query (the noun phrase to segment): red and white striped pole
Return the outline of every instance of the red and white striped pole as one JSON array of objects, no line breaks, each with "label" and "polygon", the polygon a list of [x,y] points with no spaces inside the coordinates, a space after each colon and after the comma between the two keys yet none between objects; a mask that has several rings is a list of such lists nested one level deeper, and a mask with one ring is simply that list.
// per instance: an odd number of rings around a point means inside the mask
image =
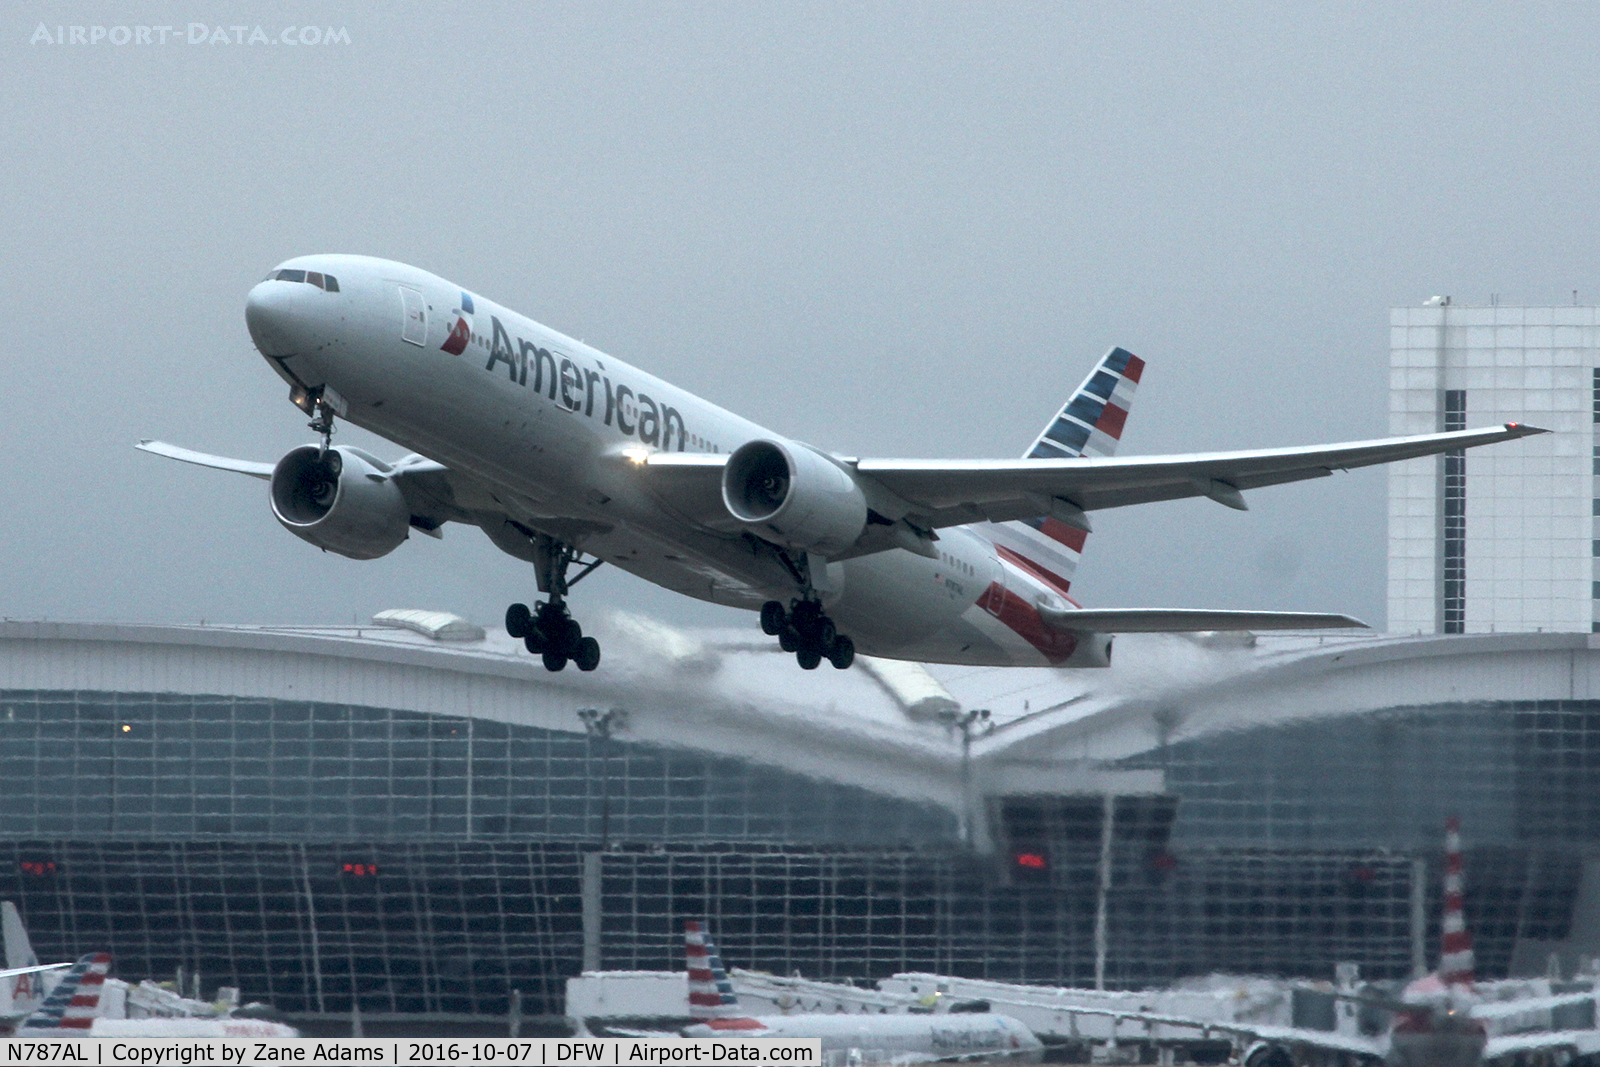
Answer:
[{"label": "red and white striped pole", "polygon": [[1451,816],[1446,827],[1446,862],[1444,880],[1444,901],[1441,926],[1441,953],[1438,971],[1440,981],[1447,985],[1471,986],[1474,981],[1475,963],[1471,938],[1465,924],[1463,897],[1463,864],[1460,836],[1460,819]]}]

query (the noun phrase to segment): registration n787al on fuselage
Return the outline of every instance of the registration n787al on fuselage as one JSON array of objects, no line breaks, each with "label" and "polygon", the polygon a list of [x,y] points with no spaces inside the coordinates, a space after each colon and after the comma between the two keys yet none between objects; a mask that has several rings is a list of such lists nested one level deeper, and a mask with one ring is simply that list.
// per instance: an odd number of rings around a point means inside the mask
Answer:
[{"label": "registration n787al on fuselage", "polygon": [[[1016,460],[895,460],[839,456],[774,432],[436,275],[401,263],[356,255],[315,255],[286,260],[249,292],[246,323],[257,350],[283,379],[321,437],[269,464],[208,455],[156,441],[140,442],[148,452],[267,479],[272,512],[283,526],[315,546],[356,559],[383,557],[416,532],[438,536],[447,522],[478,525],[502,551],[533,564],[541,601],[508,607],[505,626],[551,669],[597,667],[601,650],[569,611],[568,590],[602,562],[691,597],[759,611],[762,628],[809,670],[824,660],[846,669],[857,651],[883,657],[979,665],[1105,667],[1115,632],[1362,626],[1340,614],[1184,609],[1083,609],[1071,595],[1071,581],[1095,510],[1199,495],[1242,510],[1246,490],[1545,432],[1521,425],[1297,448],[1119,458],[1114,453],[1146,364],[1120,347],[1108,352]],[[330,439],[338,419],[356,424],[411,451],[393,462]]]}]

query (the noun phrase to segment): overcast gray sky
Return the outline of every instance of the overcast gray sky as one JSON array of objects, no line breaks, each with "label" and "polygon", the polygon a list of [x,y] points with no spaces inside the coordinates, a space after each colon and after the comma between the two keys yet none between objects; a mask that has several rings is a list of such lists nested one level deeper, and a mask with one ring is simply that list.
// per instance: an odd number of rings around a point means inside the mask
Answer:
[{"label": "overcast gray sky", "polygon": [[[244,294],[278,260],[315,251],[365,252],[421,265],[784,432],[840,452],[901,456],[1016,456],[1107,346],[1124,344],[1149,362],[1122,446],[1126,454],[1357,439],[1387,432],[1387,308],[1446,292],[1467,303],[1600,301],[1596,266],[1600,4],[755,4],[273,5],[20,3],[0,23],[0,153],[7,255],[0,262],[7,461],[0,473],[0,614],[11,618],[260,621],[346,620],[392,606],[444,607],[486,622],[533,592],[531,571],[463,528],[365,564],[321,553],[277,527],[260,482],[166,462],[132,450],[141,436],[264,461],[311,437],[280,381],[253,351],[242,318]],[[1366,472],[1252,494],[1249,514],[1193,501],[1100,513],[1075,587],[1087,604],[1341,610],[1383,622],[1386,479]],[[602,571],[580,589],[577,605],[629,605],[684,624],[740,618]],[[114,45],[112,27],[173,26],[166,43]],[[236,43],[242,37],[305,39],[304,25],[345,31],[329,45]],[[106,40],[74,46],[70,26],[106,27]],[[188,43],[219,25],[235,43]]]}]

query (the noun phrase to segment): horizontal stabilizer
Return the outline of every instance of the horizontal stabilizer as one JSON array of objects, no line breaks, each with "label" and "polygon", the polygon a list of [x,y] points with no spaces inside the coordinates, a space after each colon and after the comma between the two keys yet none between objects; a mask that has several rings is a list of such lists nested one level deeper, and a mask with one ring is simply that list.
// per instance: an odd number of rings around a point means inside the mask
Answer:
[{"label": "horizontal stabilizer", "polygon": [[141,440],[136,447],[141,450],[168,458],[197,465],[244,474],[264,480],[270,480],[275,464],[235,459],[202,453],[157,440]]},{"label": "horizontal stabilizer", "polygon": [[1114,633],[1147,632],[1189,632],[1243,630],[1278,630],[1368,628],[1364,622],[1344,614],[1229,610],[1116,608],[1100,609],[1064,609],[1042,604],[1038,608],[1045,622],[1054,629],[1087,632]]}]

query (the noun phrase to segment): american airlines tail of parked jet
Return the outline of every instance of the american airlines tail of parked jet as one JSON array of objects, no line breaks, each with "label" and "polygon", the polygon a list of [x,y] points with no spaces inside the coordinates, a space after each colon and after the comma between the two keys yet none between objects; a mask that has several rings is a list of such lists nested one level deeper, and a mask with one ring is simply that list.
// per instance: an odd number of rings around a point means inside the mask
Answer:
[{"label": "american airlines tail of parked jet", "polygon": [[[601,650],[568,610],[568,591],[604,562],[686,595],[759,611],[762,628],[805,667],[849,667],[857,650],[879,656],[976,665],[1106,666],[1115,632],[1362,626],[1340,614],[1174,609],[1084,609],[1070,593],[1073,573],[1095,510],[1199,495],[1242,510],[1245,491],[1361,467],[1519,438],[1544,430],[1516,425],[1322,446],[1132,458],[1113,455],[1146,364],[1120,347],[1106,354],[1019,460],[899,460],[834,455],[767,429],[430,273],[395,262],[351,255],[318,255],[287,260],[249,293],[245,316],[252,339],[321,437],[272,464],[229,459],[145,440],[145,451],[268,480],[271,511],[285,528],[319,548],[360,560],[386,556],[415,532],[437,537],[449,521],[478,526],[502,551],[533,564],[542,602],[508,608],[505,627],[551,670],[596,668]],[[340,418],[413,450],[393,462],[331,440]]]},{"label": "american airlines tail of parked jet", "polygon": [[1042,1042],[1020,1020],[988,1012],[927,1014],[802,1014],[754,1017],[741,1015],[736,994],[715,948],[701,922],[685,923],[690,1016],[702,1020],[682,1030],[685,1037],[706,1037],[733,1034],[753,1037],[820,1038],[826,1062],[910,1063],[970,1059],[1038,1062],[1042,1056]]}]

